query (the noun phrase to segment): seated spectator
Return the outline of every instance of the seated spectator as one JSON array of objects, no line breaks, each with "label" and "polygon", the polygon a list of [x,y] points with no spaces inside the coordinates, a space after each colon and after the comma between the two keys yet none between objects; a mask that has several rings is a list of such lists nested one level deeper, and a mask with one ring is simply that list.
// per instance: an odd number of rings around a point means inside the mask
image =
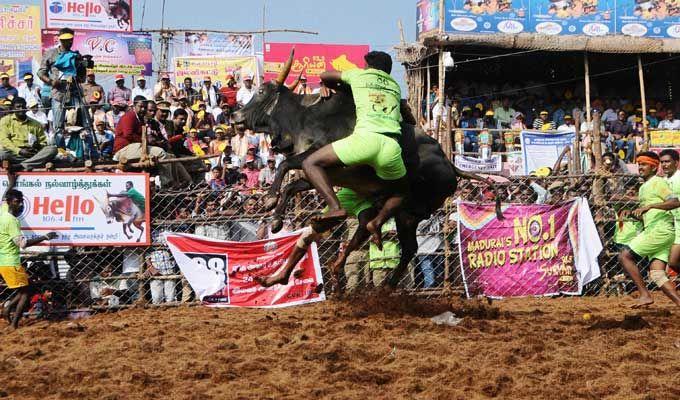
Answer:
[{"label": "seated spectator", "polygon": [[577,131],[575,129],[573,117],[570,115],[566,115],[563,117],[564,123],[557,128],[558,132],[573,132]]},{"label": "seated spectator", "polygon": [[215,123],[219,125],[227,125],[231,123],[231,114],[232,110],[226,102],[222,102],[219,107],[212,113],[215,119]]},{"label": "seated spectator", "polygon": [[516,112],[514,115],[510,128],[514,130],[526,130],[527,128],[524,115],[520,112]]},{"label": "seated spectator", "polygon": [[171,129],[168,130],[168,140],[171,151],[176,157],[182,157],[194,155],[192,151],[185,146],[186,139],[185,130],[186,122],[188,115],[184,109],[179,108],[174,111]]},{"label": "seated spectator", "polygon": [[233,76],[230,74],[226,76],[226,85],[222,86],[219,90],[220,95],[222,104],[227,106],[230,112],[236,111],[237,101],[237,97],[238,89],[236,86],[236,81]]},{"label": "seated spectator", "polygon": [[47,115],[44,111],[39,108],[39,103],[34,99],[29,100],[27,105],[29,109],[27,113],[27,117],[40,123],[44,130],[46,130],[48,126],[48,122]]},{"label": "seated spectator", "polygon": [[99,153],[92,136],[85,128],[78,126],[67,126],[64,131],[64,135],[57,138],[57,146],[59,150],[59,154],[58,159],[65,160],[70,162],[88,160],[95,160],[99,159]]},{"label": "seated spectator", "polygon": [[653,108],[650,108],[648,112],[647,117],[648,124],[650,129],[655,129],[659,126],[659,121],[657,115],[657,110]]},{"label": "seated spectator", "polygon": [[246,175],[247,178],[246,187],[250,189],[257,187],[259,182],[259,176],[260,170],[256,166],[256,160],[254,156],[248,155],[245,161],[245,167],[241,172]]},{"label": "seated spectator", "polygon": [[203,139],[202,138],[206,136],[210,137],[214,137],[213,128],[216,124],[213,115],[207,111],[207,105],[202,100],[198,104],[198,110],[195,114],[193,122],[193,127],[199,131],[199,138]]},{"label": "seated spectator", "polygon": [[95,132],[96,142],[98,146],[100,155],[101,158],[109,160],[113,157],[113,152],[114,134],[110,130],[106,129],[106,125],[105,121],[97,121],[95,124]]},{"label": "seated spectator", "polygon": [[244,161],[250,158],[254,159],[254,164],[257,169],[261,169],[261,164],[259,159],[257,156],[257,147],[254,145],[250,144],[247,151],[246,155],[243,160]]},{"label": "seated spectator", "polygon": [[120,120],[125,113],[128,105],[124,102],[119,102],[117,103],[113,103],[112,108],[106,114],[106,121],[109,129],[115,130]]},{"label": "seated spectator", "polygon": [[[238,184],[242,174],[239,171],[239,166],[232,164],[226,164],[224,168],[223,175],[223,180],[226,185],[230,186]],[[246,180],[247,182],[247,175]]]},{"label": "seated spectator", "polygon": [[[119,160],[123,158],[130,160],[142,159],[142,146],[141,139],[143,123],[147,112],[147,100],[140,96],[134,99],[134,107],[122,117],[116,129],[116,133],[114,141],[114,159]],[[162,187],[170,186],[174,184],[186,185],[191,182],[186,182],[186,175],[182,174],[175,179],[173,175],[173,166],[170,164],[157,164]],[[168,155],[163,149],[153,146],[147,146],[147,155],[161,160],[168,158]]]},{"label": "seated spectator", "polygon": [[211,155],[219,155],[223,152],[225,148],[229,143],[229,141],[226,136],[226,129],[222,126],[217,125],[214,129],[215,137],[216,138],[211,140],[209,145],[208,152]]},{"label": "seated spectator", "polygon": [[202,156],[206,154],[205,152],[206,148],[205,143],[199,139],[198,133],[198,129],[193,128],[189,130],[189,135],[184,143],[185,147],[195,156]]},{"label": "seated spectator", "polygon": [[0,73],[0,98],[13,100],[15,98],[19,97],[18,90],[10,84],[10,76],[5,72]]},{"label": "seated spectator", "polygon": [[624,158],[626,162],[633,162],[635,143],[631,126],[627,122],[626,114],[624,111],[620,111],[617,115],[617,119],[611,123],[608,129],[609,136],[608,140],[609,142],[608,147],[613,147],[612,144],[616,145],[614,151],[620,151],[625,153]]},{"label": "seated spectator", "polygon": [[131,98],[135,99],[134,98],[138,96],[144,96],[147,100],[154,101],[154,95],[152,89],[146,87],[146,78],[143,76],[139,76],[137,79],[137,86],[131,90]]},{"label": "seated spectator", "polygon": [[108,103],[112,104],[116,104],[121,103],[130,104],[132,97],[132,92],[130,88],[125,87],[125,77],[121,74],[117,74],[115,77],[115,82],[116,86],[109,90],[107,97]]},{"label": "seated spectator", "polygon": [[234,185],[233,189],[238,192],[244,194],[251,194],[253,191],[252,187],[248,187],[248,175],[242,172],[240,172],[238,178],[238,182]]},{"label": "seated spectator", "polygon": [[670,130],[680,130],[680,120],[674,118],[673,110],[668,109],[666,113],[664,120],[660,121],[658,127],[659,129]]},{"label": "seated spectator", "polygon": [[248,151],[249,144],[248,139],[245,134],[246,130],[243,125],[236,125],[236,135],[231,138],[231,142],[233,150],[236,155],[242,159],[244,159]]},{"label": "seated spectator", "polygon": [[26,101],[20,97],[15,97],[12,103],[12,107],[16,110],[13,114],[8,115],[0,120],[0,144],[2,147],[0,150],[0,161],[7,160],[15,167],[20,165],[25,170],[44,167],[46,163],[53,160],[57,154],[57,147],[52,145],[47,145],[47,138],[43,128],[40,123],[28,118],[27,114]]},{"label": "seated spectator", "polygon": [[263,188],[271,186],[274,180],[276,174],[275,157],[270,157],[267,161],[267,167],[261,170],[259,176],[259,187]]},{"label": "seated spectator", "polygon": [[240,157],[233,153],[231,144],[228,143],[225,147],[220,158],[219,164],[223,165],[228,164],[234,165],[236,168],[240,168],[242,164]]},{"label": "seated spectator", "polygon": [[222,190],[226,188],[226,184],[223,178],[224,173],[223,168],[219,166],[214,166],[211,171],[211,179],[207,182],[212,190],[217,191]]},{"label": "seated spectator", "polygon": [[171,83],[169,75],[166,72],[161,75],[161,80],[155,85],[154,90],[154,95],[155,99],[167,102],[172,102],[177,98],[178,94],[178,90],[175,85]]},{"label": "seated spectator", "polygon": [[533,123],[533,129],[543,131],[556,130],[556,124],[552,121],[549,120],[549,112],[545,110],[540,112],[539,118],[535,119]]}]

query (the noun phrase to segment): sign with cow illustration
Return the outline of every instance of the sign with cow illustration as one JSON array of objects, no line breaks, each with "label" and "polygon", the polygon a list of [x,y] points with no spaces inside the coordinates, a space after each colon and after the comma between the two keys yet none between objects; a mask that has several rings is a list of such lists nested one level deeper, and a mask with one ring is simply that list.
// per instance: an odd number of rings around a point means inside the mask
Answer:
[{"label": "sign with cow illustration", "polygon": [[[58,234],[57,238],[43,245],[76,246],[138,246],[150,244],[150,202],[148,173],[125,173],[121,174],[109,173],[20,173],[14,188],[24,193],[24,208],[19,218],[23,234],[28,238],[40,236],[52,231]],[[7,175],[0,175],[0,183],[3,195],[7,189],[8,181]]]}]

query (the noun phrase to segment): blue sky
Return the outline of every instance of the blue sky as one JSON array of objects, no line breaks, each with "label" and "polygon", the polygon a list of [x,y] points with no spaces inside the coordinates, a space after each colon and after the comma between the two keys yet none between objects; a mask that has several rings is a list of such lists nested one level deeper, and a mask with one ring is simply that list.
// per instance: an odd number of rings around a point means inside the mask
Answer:
[{"label": "blue sky", "polygon": [[[395,56],[392,47],[399,42],[398,18],[402,20],[407,40],[411,41],[415,40],[415,0],[345,0],[341,1],[319,0],[266,0],[266,26],[270,29],[278,28],[299,29],[319,32],[318,36],[290,33],[269,34],[266,41],[348,44],[368,44],[374,50],[386,51]],[[230,0],[166,0],[165,13],[165,28],[197,28],[242,31],[249,30],[261,30],[262,23],[263,0],[238,1]],[[156,29],[161,27],[161,9],[163,0],[133,0],[134,29]],[[395,63],[393,74],[403,85],[403,67]],[[42,4],[42,0],[14,0],[6,3]],[[145,13],[142,21],[142,9],[146,2]],[[260,41],[259,36],[256,40],[258,50]]]}]

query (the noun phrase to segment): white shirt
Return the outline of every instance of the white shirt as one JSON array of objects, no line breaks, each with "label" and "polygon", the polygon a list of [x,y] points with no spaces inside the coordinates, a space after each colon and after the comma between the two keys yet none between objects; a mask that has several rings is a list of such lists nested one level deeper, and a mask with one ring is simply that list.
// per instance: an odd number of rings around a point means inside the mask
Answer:
[{"label": "white shirt", "polygon": [[676,130],[680,130],[680,120],[676,119],[675,119],[671,121],[665,119],[660,122],[659,121],[658,129]]},{"label": "white shirt", "polygon": [[244,105],[245,105],[251,100],[254,95],[256,91],[256,89],[254,86],[249,89],[248,89],[244,86],[238,90],[237,95],[237,103]]},{"label": "white shirt", "polygon": [[573,125],[561,124],[557,129],[558,132],[575,132],[575,126]]},{"label": "white shirt", "polygon": [[133,99],[137,96],[143,96],[148,100],[153,100],[154,98],[152,89],[150,88],[141,89],[138,85],[137,87],[133,88],[131,94],[131,98]]},{"label": "white shirt", "polygon": [[34,83],[32,87],[29,89],[26,84],[22,82],[19,86],[17,90],[18,90],[18,96],[24,98],[28,104],[32,98],[34,100],[42,107],[41,101],[39,94],[40,90],[40,86]]},{"label": "white shirt", "polygon": [[28,118],[30,118],[40,123],[43,127],[47,126],[48,122],[48,118],[44,111],[38,110],[34,112],[30,109],[27,113]]}]

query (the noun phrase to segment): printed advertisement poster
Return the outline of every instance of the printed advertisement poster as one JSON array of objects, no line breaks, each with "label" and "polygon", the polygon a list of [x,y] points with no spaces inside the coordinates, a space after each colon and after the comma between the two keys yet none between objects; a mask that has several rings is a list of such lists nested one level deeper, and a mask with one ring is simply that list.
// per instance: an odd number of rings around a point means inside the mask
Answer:
[{"label": "printed advertisement poster", "polygon": [[439,11],[440,9],[439,4],[439,0],[419,0],[417,4],[416,21],[416,37],[420,38],[420,35],[431,31],[438,30],[440,18]]},{"label": "printed advertisement poster", "polygon": [[519,0],[447,0],[445,12],[446,31],[458,33],[498,33],[515,34],[527,31],[528,11],[527,6],[530,2]]},{"label": "printed advertisement poster", "polygon": [[680,147],[680,131],[664,130],[656,130],[654,131],[650,131],[650,146],[655,147]]},{"label": "printed advertisement poster", "polygon": [[493,155],[488,158],[484,158],[472,157],[460,155],[456,155],[454,161],[456,167],[462,171],[480,173],[502,172],[502,163],[500,155]]},{"label": "printed advertisement poster", "polygon": [[182,55],[187,56],[250,56],[254,55],[253,36],[251,35],[211,33],[201,32],[185,32],[184,50]]},{"label": "printed advertisement poster", "polygon": [[[22,173],[18,175],[15,188],[24,194],[24,209],[19,217],[24,235],[28,238],[40,236],[53,231],[59,235],[55,240],[49,241],[49,245],[74,246],[138,246],[150,244],[150,212],[149,179],[147,173],[126,173],[122,174],[106,173]],[[7,189],[8,181],[6,175],[1,175],[2,193]]]},{"label": "printed advertisement poster", "polygon": [[597,258],[603,248],[586,199],[579,198],[571,201],[555,205],[528,205],[512,204],[503,207],[504,220],[497,220],[494,205],[458,202],[458,228],[461,268],[467,297],[480,295],[498,298],[528,296],[547,296],[559,294],[581,295],[583,286],[601,276]]},{"label": "printed advertisement poster", "polygon": [[522,157],[524,164],[524,174],[527,175],[541,167],[553,167],[565,147],[572,146],[576,135],[572,132],[551,134],[534,131],[522,131],[520,135],[522,151],[523,151]]},{"label": "printed advertisement poster", "polygon": [[[151,75],[153,58],[152,47],[152,36],[148,34],[139,34],[96,31],[76,31],[72,49],[78,51],[84,55],[92,55],[95,63],[95,73],[100,74]],[[58,46],[58,30],[42,30],[42,41],[43,51]]]},{"label": "printed advertisement poster", "polygon": [[369,45],[337,45],[290,43],[266,43],[264,57],[264,74],[266,82],[276,78],[290,55],[291,48],[295,47],[294,62],[286,83],[291,85],[301,72],[305,75],[309,86],[318,88],[320,80],[319,75],[326,71],[344,71],[357,68],[363,68],[365,64],[363,57],[369,50]]},{"label": "printed advertisement poster", "polygon": [[22,59],[39,58],[41,54],[40,15],[40,6],[18,5],[0,4],[0,58]]},{"label": "printed advertisement poster", "polygon": [[311,303],[325,300],[323,289],[323,282],[316,244],[312,244],[305,255],[296,266],[288,283],[284,285],[278,284],[268,288],[262,286],[253,278],[271,275],[284,266],[287,259],[295,247],[301,231],[273,239],[250,242],[233,242],[216,240],[201,236],[177,233],[167,233],[166,237],[169,248],[182,273],[204,305],[219,307],[251,307],[268,308],[283,307]]},{"label": "printed advertisement poster", "polygon": [[257,57],[251,56],[249,57],[178,57],[174,58],[175,78],[177,87],[183,87],[183,81],[186,77],[190,77],[195,86],[200,84],[203,80],[205,76],[210,76],[212,83],[219,87],[226,84],[226,75],[233,75],[238,82],[242,82],[242,78],[250,74],[254,74],[255,80],[259,80]]},{"label": "printed advertisement poster", "polygon": [[132,0],[44,0],[45,24],[46,29],[58,29],[66,27],[76,30],[86,30],[128,32],[133,31],[132,18]]},{"label": "printed advertisement poster", "polygon": [[615,33],[616,0],[531,0],[530,31],[548,35],[573,35],[602,36]]},{"label": "printed advertisement poster", "polygon": [[618,5],[617,16],[618,22],[617,32],[626,35],[640,37],[673,38],[680,38],[680,2],[673,0],[618,0]]}]

